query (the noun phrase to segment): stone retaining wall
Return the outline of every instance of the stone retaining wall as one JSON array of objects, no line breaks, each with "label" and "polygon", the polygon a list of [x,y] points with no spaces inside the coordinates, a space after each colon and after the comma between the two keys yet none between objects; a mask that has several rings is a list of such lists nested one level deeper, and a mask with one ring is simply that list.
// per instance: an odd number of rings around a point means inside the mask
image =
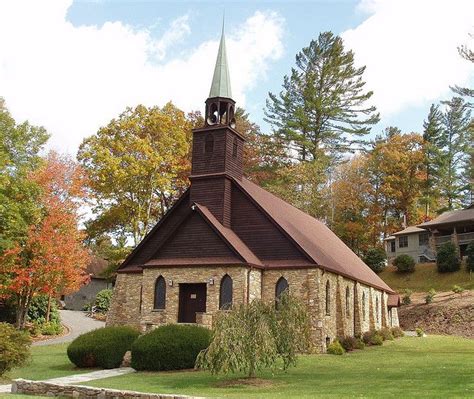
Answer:
[{"label": "stone retaining wall", "polygon": [[163,394],[155,394],[138,392],[122,390],[118,390],[92,387],[75,385],[70,385],[37,381],[33,381],[21,379],[13,380],[11,392],[16,393],[30,395],[42,395],[56,397],[65,397],[83,399],[113,399],[117,398],[124,399],[205,399],[183,395]]}]

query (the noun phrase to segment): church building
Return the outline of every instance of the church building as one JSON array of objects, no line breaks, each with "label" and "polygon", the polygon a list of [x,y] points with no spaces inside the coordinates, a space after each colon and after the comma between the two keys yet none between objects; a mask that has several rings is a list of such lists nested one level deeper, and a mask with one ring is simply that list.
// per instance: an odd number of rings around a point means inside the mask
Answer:
[{"label": "church building", "polygon": [[324,352],[328,344],[338,336],[362,334],[366,330],[398,325],[398,295],[386,284],[325,225],[243,177],[243,158],[245,139],[235,128],[235,102],[232,98],[224,35],[222,34],[209,97],[205,103],[205,125],[193,131],[191,184],[189,188],[126,259],[119,268],[112,302],[106,325],[130,325],[146,331],[167,323],[195,323],[212,328],[213,317],[219,310],[257,299],[273,303],[286,290],[306,303],[310,317],[312,342],[316,352]]}]

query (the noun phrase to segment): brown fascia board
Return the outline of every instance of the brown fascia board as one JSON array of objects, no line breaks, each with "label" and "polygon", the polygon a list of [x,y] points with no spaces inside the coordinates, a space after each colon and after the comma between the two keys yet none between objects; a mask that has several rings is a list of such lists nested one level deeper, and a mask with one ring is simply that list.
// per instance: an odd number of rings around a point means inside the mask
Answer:
[{"label": "brown fascia board", "polygon": [[145,244],[154,233],[162,224],[169,216],[178,205],[182,202],[185,197],[189,196],[190,189],[189,186],[186,190],[163,216],[150,231],[136,247],[132,251],[125,259],[116,271],[120,270],[128,265],[128,263],[139,249]]},{"label": "brown fascia board", "polygon": [[191,131],[194,133],[200,133],[208,131],[213,131],[227,129],[229,130],[238,136],[245,142],[248,140],[239,132],[233,128],[228,125],[214,125],[212,126],[207,126],[199,128],[196,128]]}]

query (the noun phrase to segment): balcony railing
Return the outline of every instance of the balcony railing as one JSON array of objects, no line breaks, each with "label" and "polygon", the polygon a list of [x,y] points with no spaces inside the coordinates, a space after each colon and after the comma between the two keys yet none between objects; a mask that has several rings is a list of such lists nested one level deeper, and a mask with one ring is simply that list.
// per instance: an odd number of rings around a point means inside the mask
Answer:
[{"label": "balcony railing", "polygon": [[435,241],[436,245],[441,245],[447,242],[451,241],[451,235],[446,235],[448,236],[439,236],[435,237]]},{"label": "balcony railing", "polygon": [[467,243],[473,241],[474,241],[474,232],[471,232],[467,233],[461,233],[457,235],[458,237],[458,242],[461,244]]}]

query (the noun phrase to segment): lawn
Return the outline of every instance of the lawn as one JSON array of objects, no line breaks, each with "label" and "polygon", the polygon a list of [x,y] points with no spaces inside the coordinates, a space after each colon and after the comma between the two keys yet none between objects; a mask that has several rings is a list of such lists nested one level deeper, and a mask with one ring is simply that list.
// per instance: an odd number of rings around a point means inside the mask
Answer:
[{"label": "lawn", "polygon": [[0,384],[4,384],[9,383],[11,379],[20,378],[35,380],[41,380],[77,374],[92,371],[89,369],[78,369],[67,359],[66,351],[68,344],[55,344],[57,345],[37,346],[32,347],[31,352],[31,360],[27,366],[15,369],[8,373],[2,379],[0,376]]},{"label": "lawn", "polygon": [[323,355],[309,355],[300,357],[297,367],[285,372],[277,370],[273,373],[265,372],[260,375],[259,386],[232,384],[231,380],[242,376],[216,377],[204,372],[163,372],[159,373],[143,372],[117,377],[89,382],[84,385],[160,393],[177,393],[213,397],[254,398],[311,398],[320,397],[339,398],[346,397],[423,398],[474,397],[474,341],[456,337],[430,336],[426,338],[404,338],[391,342],[385,342],[383,347],[374,347],[341,356]]},{"label": "lawn", "polygon": [[394,290],[402,290],[407,288],[417,292],[426,292],[433,287],[437,292],[445,291],[451,291],[454,285],[458,285],[466,289],[474,289],[474,275],[470,275],[463,266],[462,270],[456,272],[446,273],[438,273],[435,263],[426,263],[424,264],[417,264],[413,273],[398,273],[395,267],[389,266],[378,275]]}]

